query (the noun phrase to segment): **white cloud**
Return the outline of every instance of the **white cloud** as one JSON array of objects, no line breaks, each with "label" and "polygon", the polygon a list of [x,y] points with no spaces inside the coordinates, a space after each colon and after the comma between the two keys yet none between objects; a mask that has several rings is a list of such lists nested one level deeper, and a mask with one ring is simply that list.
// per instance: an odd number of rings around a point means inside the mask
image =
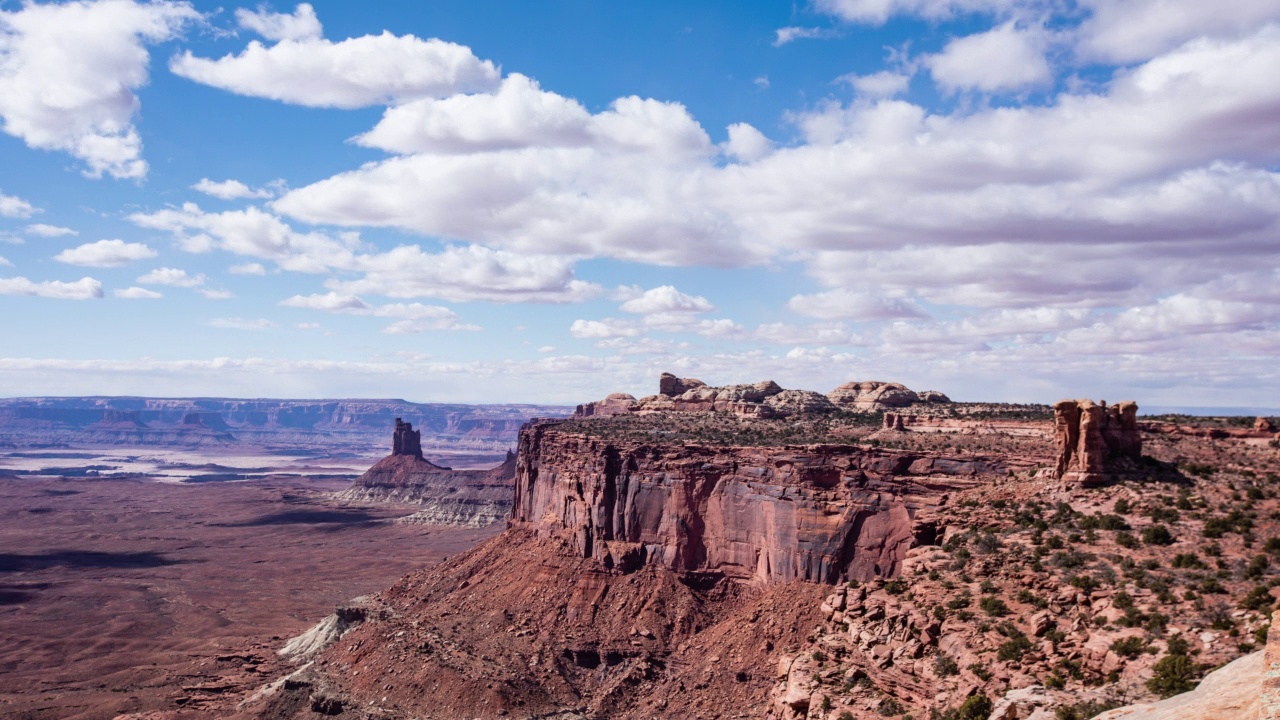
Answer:
[{"label": "white cloud", "polygon": [[988,93],[1019,90],[1052,83],[1053,73],[1045,57],[1045,37],[1043,31],[1036,29],[1020,29],[1011,21],[988,31],[955,39],[949,42],[939,54],[926,57],[923,62],[930,70],[935,81],[947,91],[977,90]]},{"label": "white cloud", "polygon": [[274,215],[257,208],[208,214],[190,202],[179,208],[131,215],[128,219],[141,226],[173,233],[185,247],[196,252],[219,249],[241,255],[271,259],[285,270],[310,273],[348,272],[362,275],[354,280],[331,279],[325,283],[332,290],[346,294],[378,294],[397,298],[436,297],[453,301],[486,300],[497,302],[579,302],[600,293],[599,286],[574,279],[571,260],[544,255],[524,255],[472,245],[464,247],[450,246],[439,252],[427,253],[418,246],[402,246],[381,253],[358,253],[359,237],[352,232],[333,237],[320,233],[300,233]]},{"label": "white cloud", "polygon": [[902,72],[890,71],[880,71],[874,73],[863,75],[852,74],[843,76],[839,79],[850,84],[859,95],[866,98],[883,98],[892,97],[905,93],[910,87],[911,75]]},{"label": "white cloud", "polygon": [[320,323],[308,322],[298,323],[294,326],[298,329],[305,330],[311,330],[320,329],[321,327]]},{"label": "white cloud", "polygon": [[240,8],[235,11],[235,16],[240,27],[252,31],[269,40],[277,41],[286,40],[296,40],[300,41],[317,40],[322,37],[322,27],[312,6],[307,3],[300,3],[293,14],[272,13],[263,9],[256,11]]},{"label": "white cloud", "polygon": [[170,286],[174,287],[193,288],[201,286],[206,282],[204,274],[190,275],[184,270],[175,268],[162,267],[153,270],[137,278],[138,284]]},{"label": "white cloud", "polygon": [[233,293],[225,290],[217,290],[204,288],[198,291],[201,295],[207,299],[214,300],[222,300],[231,299],[235,297]]},{"label": "white cloud", "polygon": [[803,325],[791,323],[771,323],[758,326],[751,334],[754,338],[768,343],[782,345],[845,345],[859,342],[859,338],[841,323],[830,323]]},{"label": "white cloud", "polygon": [[1263,25],[1280,19],[1280,6],[1274,2],[1253,0],[1216,0],[1212,2],[1169,2],[1165,0],[1083,0],[1080,4],[1092,11],[1079,30],[1080,40],[1076,49],[1083,59],[1126,63],[1145,60],[1169,51],[1190,40],[1203,36],[1237,38],[1250,34]]},{"label": "white cloud", "polygon": [[124,289],[117,289],[113,291],[113,295],[118,298],[127,299],[159,299],[163,297],[161,293],[135,286]]},{"label": "white cloud", "polygon": [[244,256],[272,259],[285,269],[299,272],[322,273],[332,267],[349,265],[354,255],[351,249],[359,243],[359,235],[347,234],[335,238],[321,233],[304,233],[296,231],[277,217],[256,207],[218,213],[206,213],[193,203],[185,203],[179,208],[171,208],[151,213],[134,213],[127,218],[139,226],[173,233],[187,251],[202,252],[218,249]]},{"label": "white cloud", "polygon": [[209,321],[208,326],[216,328],[225,329],[261,331],[275,328],[277,324],[267,319],[250,319],[235,317],[227,318],[216,318]]},{"label": "white cloud", "polygon": [[68,236],[78,236],[79,232],[69,228],[41,223],[29,224],[24,228],[24,232],[41,237],[52,238]]},{"label": "white cloud", "polygon": [[[0,217],[13,218],[27,218],[39,211],[27,201],[21,198],[0,193]],[[0,54],[0,60],[3,60],[3,54]],[[4,75],[0,74],[0,82]],[[1,51],[4,45],[0,45]],[[0,18],[4,17],[0,13]],[[4,99],[0,99],[1,104]]]},{"label": "white cloud", "polygon": [[597,147],[620,153],[638,152],[659,153],[668,156],[705,155],[711,151],[708,136],[682,105],[632,97],[620,98],[612,103],[609,110],[593,115],[575,100],[542,90],[536,81],[516,72],[505,78],[493,94],[455,95],[441,99],[426,98],[387,109],[381,121],[370,131],[354,139],[359,144],[396,153],[452,153],[503,150],[530,147],[553,148]]},{"label": "white cloud", "polygon": [[135,2],[131,0],[102,0],[98,2],[29,3],[14,11],[0,11],[0,111],[4,131],[34,148],[64,151],[84,162],[89,177],[142,178],[148,169],[141,157],[141,139],[132,121],[141,106],[134,91],[147,83],[149,56],[144,45],[174,38],[186,23],[200,19],[200,15],[186,2]]},{"label": "white cloud", "polygon": [[236,275],[257,276],[262,276],[266,274],[266,269],[261,263],[246,263],[230,266],[229,272]]},{"label": "white cloud", "polygon": [[0,295],[22,295],[46,298],[80,300],[93,299],[103,297],[102,285],[98,280],[88,277],[72,282],[55,281],[35,282],[23,277],[0,278]]},{"label": "white cloud", "polygon": [[761,159],[771,153],[773,149],[773,143],[758,130],[749,124],[745,123],[735,123],[727,127],[728,138],[722,146],[725,153],[741,161],[750,162]]},{"label": "white cloud", "polygon": [[687,295],[669,284],[648,290],[639,296],[628,300],[618,308],[624,312],[640,314],[681,313],[701,313],[714,311],[715,307],[704,297]]},{"label": "white cloud", "polygon": [[382,332],[386,334],[415,334],[439,330],[480,330],[478,326],[461,323],[457,314],[448,308],[417,303],[397,303],[374,306],[356,296],[331,292],[326,294],[296,295],[278,303],[285,307],[316,310],[333,313],[402,319],[384,328]]},{"label": "white cloud", "polygon": [[940,19],[963,13],[980,13],[1003,12],[1021,4],[1030,4],[1023,0],[816,0],[815,4],[818,9],[849,21],[876,24],[881,24],[894,15],[915,15],[932,19]]},{"label": "white cloud", "polygon": [[0,257],[0,266],[4,266],[11,267],[12,263],[6,259],[2,257]]},{"label": "white cloud", "polygon": [[118,239],[110,239],[83,244],[74,248],[66,249],[53,257],[59,262],[81,266],[105,268],[120,267],[131,262],[152,258],[158,256],[155,251],[143,243],[127,243]]},{"label": "white cloud", "polygon": [[607,318],[601,320],[575,320],[570,327],[570,332],[575,338],[584,339],[598,339],[624,337],[635,337],[641,334],[640,328],[630,321]]},{"label": "white cloud", "polygon": [[541,353],[548,354],[556,352],[557,348],[553,346],[543,346],[538,348],[537,352]]},{"label": "white cloud", "polygon": [[869,292],[842,288],[814,294],[793,296],[788,302],[788,308],[799,314],[822,319],[881,320],[903,318],[923,318],[928,316],[916,303],[904,299],[880,296]]},{"label": "white cloud", "polygon": [[838,31],[833,28],[787,26],[777,29],[773,47],[780,47],[798,39],[822,39],[838,36]]},{"label": "white cloud", "polygon": [[352,108],[401,103],[425,97],[443,97],[454,93],[490,89],[499,81],[499,70],[489,61],[480,60],[466,47],[437,39],[423,40],[411,35],[397,36],[387,32],[334,42],[321,38],[319,23],[310,7],[300,5],[292,17],[262,12],[237,12],[237,18],[241,25],[275,42],[268,47],[255,39],[238,55],[227,55],[218,59],[199,58],[187,51],[170,59],[171,72],[191,80],[239,94],[314,107]]},{"label": "white cloud", "polygon": [[272,191],[262,188],[254,189],[239,181],[232,179],[216,182],[207,178],[203,178],[191,188],[205,194],[225,200],[260,198],[269,198],[273,196]]}]

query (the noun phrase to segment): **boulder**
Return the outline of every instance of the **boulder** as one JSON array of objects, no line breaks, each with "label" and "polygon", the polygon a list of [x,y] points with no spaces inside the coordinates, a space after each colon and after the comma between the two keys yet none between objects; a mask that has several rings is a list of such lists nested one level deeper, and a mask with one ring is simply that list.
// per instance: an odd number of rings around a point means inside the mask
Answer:
[{"label": "boulder", "polygon": [[1255,419],[1254,430],[1261,433],[1268,434],[1275,433],[1276,429],[1275,425],[1269,418],[1263,417],[1259,417]]},{"label": "boulder", "polygon": [[634,396],[624,393],[614,393],[609,395],[603,400],[586,403],[576,407],[574,417],[611,416],[629,414],[639,407]]},{"label": "boulder", "polygon": [[705,386],[705,383],[700,380],[691,378],[680,378],[670,373],[662,373],[660,377],[659,386],[659,394],[671,397],[675,397],[680,395],[691,389]]},{"label": "boulder", "polygon": [[836,409],[834,405],[826,396],[816,392],[803,390],[782,390],[765,398],[764,403],[782,415],[812,414],[832,412]]},{"label": "boulder", "polygon": [[858,411],[877,411],[908,406],[921,400],[917,394],[899,383],[875,381],[847,382],[826,395],[835,405]]}]

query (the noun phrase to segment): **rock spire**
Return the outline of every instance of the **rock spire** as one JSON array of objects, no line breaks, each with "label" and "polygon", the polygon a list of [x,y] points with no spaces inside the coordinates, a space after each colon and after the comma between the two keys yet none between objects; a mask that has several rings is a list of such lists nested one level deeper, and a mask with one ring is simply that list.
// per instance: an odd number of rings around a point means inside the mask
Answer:
[{"label": "rock spire", "polygon": [[392,455],[399,455],[412,456],[422,459],[421,438],[420,431],[414,430],[411,423],[405,422],[396,417],[393,438],[393,448]]}]

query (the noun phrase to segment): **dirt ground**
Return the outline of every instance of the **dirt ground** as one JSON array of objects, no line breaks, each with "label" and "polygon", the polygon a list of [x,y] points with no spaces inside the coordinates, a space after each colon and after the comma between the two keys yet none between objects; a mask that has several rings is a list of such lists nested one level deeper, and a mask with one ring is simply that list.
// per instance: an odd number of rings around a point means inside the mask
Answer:
[{"label": "dirt ground", "polygon": [[111,718],[118,714],[162,710],[198,717],[259,685],[284,666],[274,654],[283,639],[306,629],[346,599],[383,589],[402,576],[465,550],[498,531],[401,525],[390,522],[413,509],[343,507],[328,500],[327,493],[346,487],[348,480],[277,476],[245,483],[214,482],[183,484],[134,479],[0,477],[0,718]]}]

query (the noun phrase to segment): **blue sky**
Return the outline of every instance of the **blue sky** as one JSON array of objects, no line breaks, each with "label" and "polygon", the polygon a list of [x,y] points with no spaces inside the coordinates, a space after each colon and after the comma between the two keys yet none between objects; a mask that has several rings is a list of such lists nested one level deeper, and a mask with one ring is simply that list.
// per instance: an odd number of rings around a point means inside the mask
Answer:
[{"label": "blue sky", "polygon": [[1254,405],[1280,395],[1275,359],[1280,352],[1280,174],[1280,2],[1129,0],[820,0],[809,2],[446,2],[243,5],[122,0],[0,5],[0,395],[108,394],[403,398],[421,401],[578,402],[618,390],[647,395],[664,369],[718,384],[765,379],[822,392],[849,380],[888,379],[970,400],[1051,401],[1063,396],[1130,397],[1152,405]]}]

